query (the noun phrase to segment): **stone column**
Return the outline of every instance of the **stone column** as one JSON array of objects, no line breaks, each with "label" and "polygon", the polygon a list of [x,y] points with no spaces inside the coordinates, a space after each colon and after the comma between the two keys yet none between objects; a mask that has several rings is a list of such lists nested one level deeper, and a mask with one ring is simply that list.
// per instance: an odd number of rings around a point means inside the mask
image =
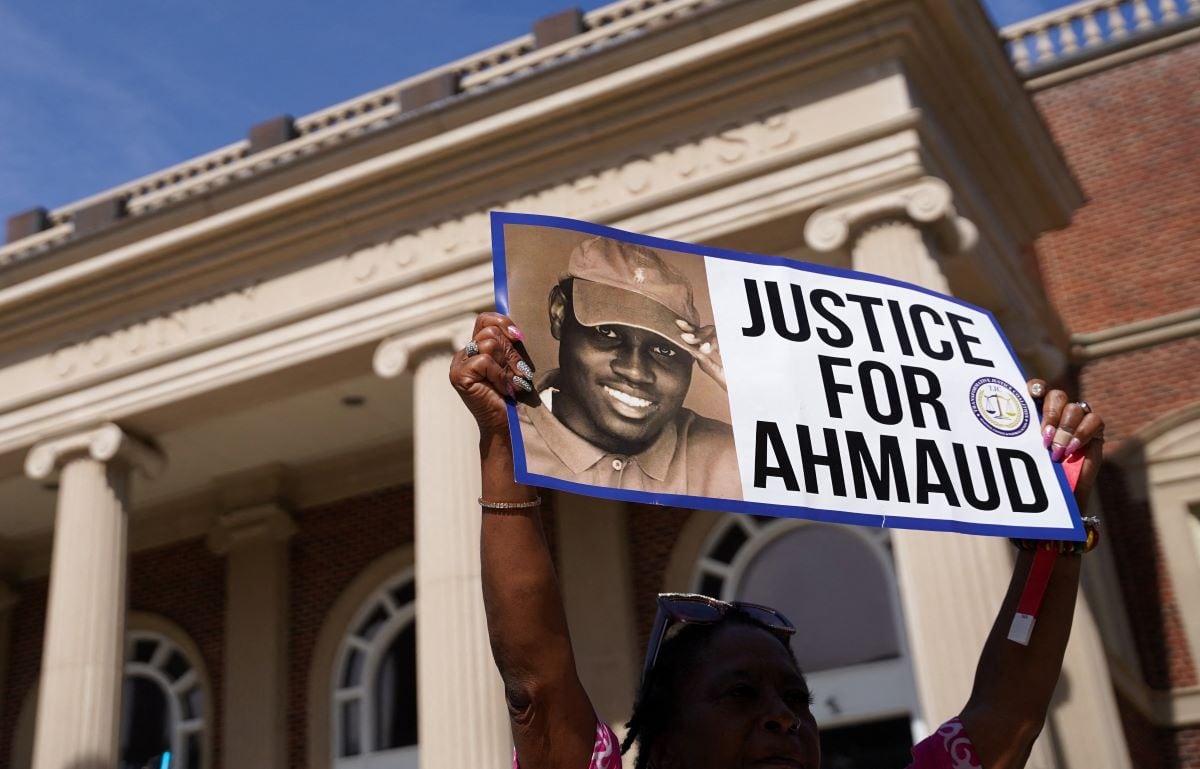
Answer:
[{"label": "stone column", "polygon": [[623,503],[556,492],[555,500],[559,577],[579,674],[599,715],[620,734],[631,713],[640,666],[637,656],[632,573],[627,534],[627,510]]},{"label": "stone column", "polygon": [[44,481],[59,469],[60,474],[33,759],[34,769],[89,769],[116,766],[122,675],[126,588],[128,484],[131,469],[135,467],[154,473],[163,461],[155,451],[109,423],[97,429],[40,443],[27,456],[26,471],[31,478]]},{"label": "stone column", "polygon": [[296,529],[287,511],[273,500],[238,507],[246,501],[231,499],[230,493],[245,487],[236,481],[218,486],[224,511],[209,535],[208,544],[215,553],[226,556],[226,585],[222,763],[225,767],[256,767],[262,769],[284,769],[286,765],[286,739],[288,636],[288,541]]},{"label": "stone column", "polygon": [[421,766],[430,769],[449,767],[503,767],[511,764],[511,738],[501,682],[491,654],[482,600],[479,547],[480,510],[476,501],[480,486],[477,427],[448,382],[447,375],[452,355],[469,340],[474,318],[463,318],[438,328],[385,340],[376,351],[374,366],[378,375],[390,378],[410,370],[414,377],[414,440],[419,748]]},{"label": "stone column", "polygon": [[[1013,562],[1009,544],[1002,539],[896,529],[892,538],[898,579],[924,721],[930,729],[959,713],[969,697],[978,658],[1010,580]],[[866,199],[817,211],[807,222],[805,232],[808,245],[818,251],[831,251],[849,246],[853,269],[910,282],[946,294],[951,294],[941,260],[973,248],[978,237],[972,223],[956,214],[949,188],[942,180],[926,178],[906,187],[888,191]],[[1058,765],[1045,737],[1038,742],[1028,764],[1031,769],[1052,769]]]}]

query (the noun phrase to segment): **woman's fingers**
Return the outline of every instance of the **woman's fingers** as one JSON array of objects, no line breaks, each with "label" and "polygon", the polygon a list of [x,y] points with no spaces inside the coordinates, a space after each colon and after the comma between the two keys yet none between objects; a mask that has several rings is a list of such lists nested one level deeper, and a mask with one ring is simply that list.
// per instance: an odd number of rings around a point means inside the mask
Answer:
[{"label": "woman's fingers", "polygon": [[1065,408],[1069,402],[1066,393],[1060,390],[1051,390],[1045,395],[1042,410],[1042,428],[1041,432],[1045,449],[1050,449]]},{"label": "woman's fingers", "polygon": [[509,383],[526,392],[532,392],[532,384],[534,368],[527,358],[522,344],[513,334],[512,329],[516,328],[507,317],[493,313],[493,317],[482,323],[477,322],[477,330],[474,338],[479,354],[491,356],[501,367],[511,370]]},{"label": "woman's fingers", "polygon": [[509,317],[495,312],[484,312],[477,316],[473,335],[478,335],[481,330],[486,327],[493,327],[499,330],[507,337],[516,342],[524,342],[525,338],[523,333]]},{"label": "woman's fingers", "polygon": [[1102,435],[1104,427],[1104,422],[1097,414],[1087,413],[1080,422],[1064,449],[1064,456],[1071,456],[1078,453],[1085,447],[1089,446],[1091,441],[1097,436]]},{"label": "woman's fingers", "polygon": [[1103,442],[1104,420],[1082,402],[1073,402],[1063,390],[1051,390],[1044,380],[1033,379],[1028,382],[1029,394],[1035,398],[1044,398],[1042,412],[1042,434],[1046,448],[1050,449],[1052,461],[1060,462],[1070,456],[1082,454],[1083,464],[1073,492],[1082,510],[1103,460]]},{"label": "woman's fingers", "polygon": [[[1045,447],[1050,450],[1052,460],[1057,462],[1080,452],[1097,435],[1102,433],[1104,424],[1102,419],[1082,403],[1071,401],[1063,390],[1049,390],[1045,396],[1042,413],[1042,434]],[[1031,380],[1030,385],[1031,395],[1040,380]]]}]

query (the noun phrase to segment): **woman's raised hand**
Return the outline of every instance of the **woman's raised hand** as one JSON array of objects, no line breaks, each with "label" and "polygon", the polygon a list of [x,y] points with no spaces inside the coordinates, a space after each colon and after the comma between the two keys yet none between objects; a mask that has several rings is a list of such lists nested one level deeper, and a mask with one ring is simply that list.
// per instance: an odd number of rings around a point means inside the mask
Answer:
[{"label": "woman's raised hand", "polygon": [[1029,392],[1036,399],[1042,400],[1042,414],[1041,431],[1045,447],[1050,450],[1052,460],[1058,462],[1079,454],[1084,457],[1080,475],[1075,487],[1075,497],[1081,508],[1085,504],[1103,459],[1103,440],[1104,420],[1083,401],[1072,401],[1065,391],[1049,388],[1044,380],[1034,379],[1028,381]]},{"label": "woman's raised hand", "polygon": [[506,403],[513,398],[533,392],[532,378],[533,371],[523,347],[523,334],[509,317],[493,312],[484,312],[477,317],[471,342],[454,356],[449,373],[450,381],[478,423],[482,435],[491,434],[508,434]]}]

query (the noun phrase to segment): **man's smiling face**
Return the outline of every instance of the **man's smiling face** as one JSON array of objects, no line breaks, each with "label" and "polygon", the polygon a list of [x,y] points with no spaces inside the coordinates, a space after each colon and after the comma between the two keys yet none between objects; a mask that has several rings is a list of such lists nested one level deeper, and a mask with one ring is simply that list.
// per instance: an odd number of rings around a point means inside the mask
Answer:
[{"label": "man's smiling face", "polygon": [[605,451],[624,454],[636,454],[646,449],[677,414],[689,389],[694,359],[689,353],[655,333],[631,326],[618,325],[586,326],[579,323],[560,289],[551,296],[551,325],[553,334],[560,341],[558,391],[554,401],[554,415],[574,432]]}]

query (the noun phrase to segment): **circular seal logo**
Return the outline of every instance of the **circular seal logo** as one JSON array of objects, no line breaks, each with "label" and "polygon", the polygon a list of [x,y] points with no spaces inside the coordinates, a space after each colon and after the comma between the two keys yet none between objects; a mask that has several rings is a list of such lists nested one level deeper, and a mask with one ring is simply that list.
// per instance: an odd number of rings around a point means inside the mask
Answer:
[{"label": "circular seal logo", "polygon": [[1030,421],[1030,414],[1024,400],[1014,388],[1006,382],[992,377],[984,377],[975,381],[971,387],[970,396],[972,410],[979,421],[992,432],[1004,436],[1014,436],[1024,432]]}]

